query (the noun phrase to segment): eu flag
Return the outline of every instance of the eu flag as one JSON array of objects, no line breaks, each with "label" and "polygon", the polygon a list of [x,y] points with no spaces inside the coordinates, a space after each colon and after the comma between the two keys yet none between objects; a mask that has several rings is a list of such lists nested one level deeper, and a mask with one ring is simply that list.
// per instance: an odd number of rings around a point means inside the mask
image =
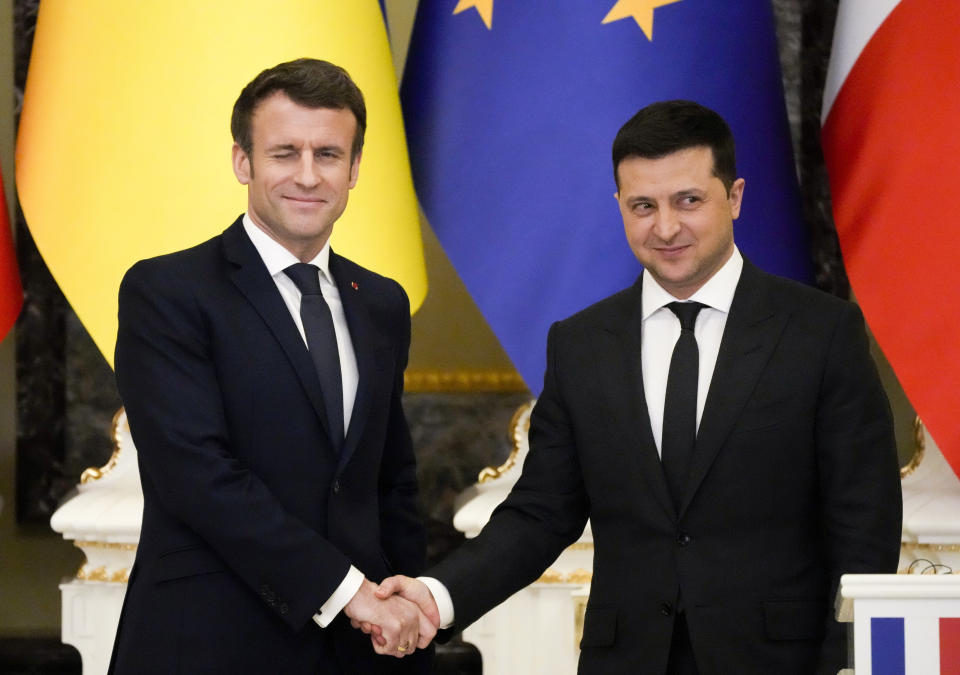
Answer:
[{"label": "eu flag", "polygon": [[802,222],[781,81],[770,0],[522,0],[421,0],[417,12],[401,94],[416,189],[427,219],[479,307],[531,390],[539,392],[549,324],[633,283],[641,269],[627,246],[617,205],[609,147],[619,127],[640,108],[657,100],[688,98],[714,109],[728,121],[737,140],[738,170],[746,182],[744,207],[735,227],[736,242],[747,257],[768,271],[806,280],[810,277],[807,235]]}]

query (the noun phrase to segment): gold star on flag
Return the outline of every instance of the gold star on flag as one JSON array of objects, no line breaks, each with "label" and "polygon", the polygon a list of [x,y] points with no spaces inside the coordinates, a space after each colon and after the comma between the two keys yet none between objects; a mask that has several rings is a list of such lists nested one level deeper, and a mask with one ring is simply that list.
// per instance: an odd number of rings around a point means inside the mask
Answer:
[{"label": "gold star on flag", "polygon": [[454,15],[471,8],[476,9],[484,22],[488,29],[492,29],[492,22],[493,6],[494,0],[459,0],[459,1],[453,12]]},{"label": "gold star on flag", "polygon": [[654,10],[659,7],[681,1],[682,0],[618,0],[602,21],[605,24],[627,18],[633,18],[651,42],[653,35],[653,20]]}]

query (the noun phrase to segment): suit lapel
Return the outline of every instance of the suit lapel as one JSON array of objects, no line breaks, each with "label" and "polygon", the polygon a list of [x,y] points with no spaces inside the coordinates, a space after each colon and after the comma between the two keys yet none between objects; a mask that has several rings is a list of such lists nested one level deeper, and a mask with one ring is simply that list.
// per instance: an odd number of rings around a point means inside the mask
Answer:
[{"label": "suit lapel", "polygon": [[243,230],[242,219],[238,219],[232,226],[225,231],[222,238],[225,257],[235,266],[230,275],[232,281],[260,315],[279,343],[289,360],[324,428],[329,432],[329,427],[319,379],[308,351],[285,304],[256,249]]},{"label": "suit lapel", "polygon": [[788,318],[788,312],[778,309],[768,298],[762,272],[744,258],[744,265],[727,320],[698,433],[688,479],[686,492],[681,509],[681,515],[687,508],[747,402],[780,337]]},{"label": "suit lapel", "polygon": [[637,458],[639,470],[655,498],[672,520],[676,518],[676,512],[668,488],[653,436],[644,392],[641,355],[642,309],[641,294],[641,283],[639,279],[624,297],[624,302],[617,315],[612,317],[605,330],[615,337],[615,348],[604,353],[608,354],[609,362],[601,366],[597,371],[611,373],[612,380],[610,389],[612,393],[609,402],[618,429],[624,430],[630,440],[628,446],[636,451],[632,455]]},{"label": "suit lapel", "polygon": [[374,351],[379,343],[378,336],[362,296],[363,291],[351,276],[351,270],[345,259],[331,251],[330,256],[330,269],[338,288],[355,353],[358,371],[358,385],[350,422],[340,457],[338,471],[342,470],[356,449],[360,437],[369,416],[372,400],[373,387],[376,382]]}]

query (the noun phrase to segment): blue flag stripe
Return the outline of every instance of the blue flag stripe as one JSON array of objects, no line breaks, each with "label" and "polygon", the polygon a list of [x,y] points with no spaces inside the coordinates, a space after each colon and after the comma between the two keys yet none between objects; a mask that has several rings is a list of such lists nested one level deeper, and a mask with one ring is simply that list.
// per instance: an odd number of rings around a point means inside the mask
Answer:
[{"label": "blue flag stripe", "polygon": [[873,675],[905,675],[905,651],[904,618],[881,618],[873,617],[871,621],[871,641],[872,671]]}]

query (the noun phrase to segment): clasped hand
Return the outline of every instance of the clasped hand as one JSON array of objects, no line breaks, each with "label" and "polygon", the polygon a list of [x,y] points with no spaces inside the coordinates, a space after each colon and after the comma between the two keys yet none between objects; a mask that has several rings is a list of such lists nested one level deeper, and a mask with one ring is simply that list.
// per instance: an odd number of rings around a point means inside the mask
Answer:
[{"label": "clasped hand", "polygon": [[401,658],[411,653],[417,648],[422,649],[428,646],[436,634],[440,623],[439,611],[430,591],[421,581],[404,576],[395,576],[387,579],[379,586],[365,579],[361,587],[344,609],[344,613],[350,618],[352,626],[370,635],[372,646],[377,653]]}]

